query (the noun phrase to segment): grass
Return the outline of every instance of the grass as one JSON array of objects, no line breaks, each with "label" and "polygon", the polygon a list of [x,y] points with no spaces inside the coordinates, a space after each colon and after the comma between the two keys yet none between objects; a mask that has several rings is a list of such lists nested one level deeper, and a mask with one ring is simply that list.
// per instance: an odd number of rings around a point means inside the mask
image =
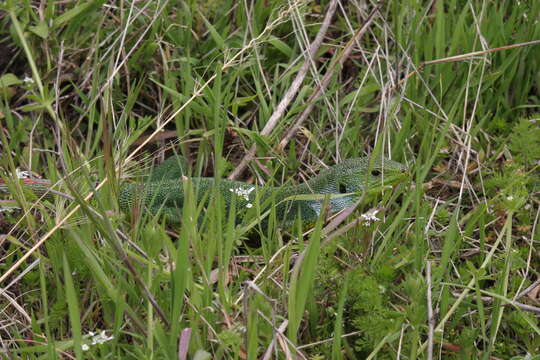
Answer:
[{"label": "grass", "polygon": [[[438,1],[428,3],[409,1],[362,5],[355,2],[338,3],[329,22],[324,19],[332,2],[278,1],[157,1],[147,2],[94,0],[86,2],[1,2],[0,81],[0,174],[4,179],[21,168],[59,184],[54,188],[73,197],[39,201],[18,186],[11,187],[9,198],[16,200],[22,212],[0,213],[0,350],[5,358],[268,359],[273,358],[346,359],[365,358],[532,359],[540,356],[538,244],[540,131],[538,118],[540,45],[530,42],[540,39],[540,2]],[[298,183],[344,158],[380,153],[411,166],[411,177],[399,187],[364,201],[357,210],[328,224],[321,219],[308,234],[299,224],[285,231],[276,226],[270,210],[268,231],[259,228],[256,213],[266,212],[257,205],[246,224],[236,226],[236,213],[221,211],[219,205],[203,210],[191,197],[185,202],[182,227],[167,227],[144,212],[140,218],[121,215],[116,200],[120,184],[147,172],[152,162],[176,153],[189,160],[191,174],[224,178],[233,174],[240,179],[269,184]],[[304,68],[305,55],[325,22],[330,26]],[[366,225],[360,215],[380,207],[379,220]],[[305,71],[305,78],[295,84],[295,77]],[[281,113],[279,103],[290,99]]]}]

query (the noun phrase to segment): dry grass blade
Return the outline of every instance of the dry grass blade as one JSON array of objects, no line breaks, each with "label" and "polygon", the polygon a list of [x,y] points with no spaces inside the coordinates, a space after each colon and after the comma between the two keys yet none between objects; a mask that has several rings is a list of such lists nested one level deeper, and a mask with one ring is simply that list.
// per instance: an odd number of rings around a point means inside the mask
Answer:
[{"label": "dry grass blade", "polygon": [[350,55],[354,47],[370,27],[381,5],[379,4],[372,11],[365,21],[363,25],[348,42],[334,63],[330,65],[320,84],[313,93],[307,100],[308,105],[297,119],[294,124],[287,132],[277,147],[277,151],[283,151],[286,146],[293,137],[315,107],[315,100],[321,96],[326,89],[336,70],[339,70]]},{"label": "dry grass blade", "polygon": [[[324,19],[315,39],[306,53],[304,62],[293,81],[272,115],[268,120],[264,127],[261,131],[261,135],[269,135],[282,117],[290,103],[296,95],[311,65],[315,68],[314,59],[331,23],[331,21],[336,9],[338,1],[336,0],[332,0],[328,8]],[[235,179],[239,177],[250,161],[254,158],[256,151],[256,146],[254,143],[234,171],[229,175],[228,179]]]},{"label": "dry grass blade", "polygon": [[532,41],[522,43],[513,44],[495,48],[478,51],[471,52],[444,58],[428,61],[423,62],[420,66],[423,66],[441,63],[461,61],[470,59],[474,57],[484,55],[490,53],[502,51],[522,47],[540,44],[540,40],[536,40]]}]

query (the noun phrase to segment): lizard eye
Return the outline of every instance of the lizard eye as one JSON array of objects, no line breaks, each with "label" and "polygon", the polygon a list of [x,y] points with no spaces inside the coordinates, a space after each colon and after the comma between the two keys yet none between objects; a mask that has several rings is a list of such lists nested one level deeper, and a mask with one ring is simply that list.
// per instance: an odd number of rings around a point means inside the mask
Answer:
[{"label": "lizard eye", "polygon": [[347,189],[345,184],[341,183],[339,183],[338,186],[339,193],[343,194],[346,193],[347,193]]},{"label": "lizard eye", "polygon": [[372,176],[377,177],[381,175],[381,171],[377,170],[372,170],[371,173]]}]

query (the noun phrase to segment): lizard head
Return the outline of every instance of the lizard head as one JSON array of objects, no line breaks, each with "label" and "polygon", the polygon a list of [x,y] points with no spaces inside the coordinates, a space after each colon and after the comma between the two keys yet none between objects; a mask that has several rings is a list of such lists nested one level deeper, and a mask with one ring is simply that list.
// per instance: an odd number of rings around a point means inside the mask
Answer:
[{"label": "lizard head", "polygon": [[[308,183],[314,193],[338,195],[330,200],[330,207],[333,212],[338,211],[350,206],[366,192],[379,192],[383,189],[396,184],[405,177],[408,169],[405,165],[385,158],[372,159],[366,157],[362,158],[351,158],[320,172],[318,176]],[[314,206],[321,205],[321,200],[320,202]]]},{"label": "lizard head", "polygon": [[364,191],[376,190],[380,188],[394,185],[402,179],[408,170],[406,166],[398,162],[383,158],[372,159],[365,157],[363,158],[353,158],[345,160],[339,164],[326,170],[330,173],[328,177],[334,184],[334,189],[339,193],[356,193]]}]

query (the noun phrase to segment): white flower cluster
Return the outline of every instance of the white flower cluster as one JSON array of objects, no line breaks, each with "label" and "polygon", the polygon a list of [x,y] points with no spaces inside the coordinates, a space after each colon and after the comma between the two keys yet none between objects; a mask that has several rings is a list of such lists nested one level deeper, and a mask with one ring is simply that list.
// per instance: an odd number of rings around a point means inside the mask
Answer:
[{"label": "white flower cluster", "polygon": [[24,83],[27,84],[34,84],[34,82],[33,78],[26,76],[25,76],[23,80]]},{"label": "white flower cluster", "polygon": [[[240,187],[236,188],[230,188],[229,191],[234,193],[235,194],[240,197],[242,197],[246,200],[244,201],[249,201],[249,195],[255,188],[256,187],[243,188]],[[252,204],[248,202],[246,205],[246,208],[250,208],[253,206]]]},{"label": "white flower cluster", "polygon": [[375,215],[381,210],[377,209],[373,209],[361,215],[361,218],[365,221],[366,225],[366,226],[371,224],[371,222],[375,222],[381,220]]},{"label": "white flower cluster", "polygon": [[[113,340],[114,336],[107,336],[105,330],[104,330],[100,332],[102,333],[95,334],[95,333],[90,331],[87,335],[84,336],[85,340],[86,339],[90,338],[90,345],[102,344],[108,341]],[[89,350],[90,346],[87,344],[83,344],[82,346],[82,350],[85,351]]]}]

